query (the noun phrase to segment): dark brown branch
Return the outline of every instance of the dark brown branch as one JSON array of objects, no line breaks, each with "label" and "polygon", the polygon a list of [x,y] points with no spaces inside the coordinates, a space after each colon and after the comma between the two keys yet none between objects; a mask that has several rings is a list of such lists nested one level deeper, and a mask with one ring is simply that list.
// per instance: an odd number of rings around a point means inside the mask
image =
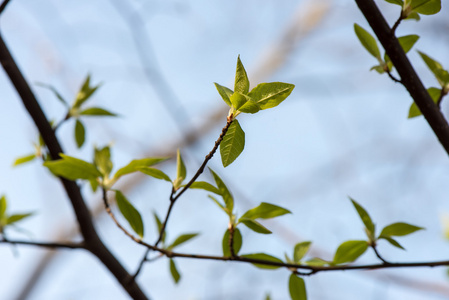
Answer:
[{"label": "dark brown branch", "polygon": [[396,68],[401,78],[401,82],[405,86],[442,145],[449,155],[449,126],[447,121],[442,114],[437,106],[432,100],[412,66],[397,39],[392,32],[380,11],[373,0],[355,0],[359,8],[362,12]]},{"label": "dark brown branch", "polygon": [[73,249],[85,249],[85,247],[84,243],[60,243],[38,242],[26,241],[12,240],[6,239],[2,239],[1,238],[0,243],[6,244],[17,245],[23,245],[40,247],[56,249],[60,248]]},{"label": "dark brown branch", "polygon": [[9,4],[10,0],[5,0],[1,3],[0,8],[0,15],[3,13],[7,5]]},{"label": "dark brown branch", "polygon": [[[105,265],[131,297],[135,299],[147,299],[147,298],[135,281],[129,281],[130,275],[117,259],[102,242],[98,235],[94,226],[88,209],[82,196],[78,185],[73,181],[60,178],[62,183],[71,203],[79,225],[81,233],[84,239],[86,249],[96,256]],[[0,36],[0,61],[4,69],[19,95],[25,107],[32,118],[44,141],[52,158],[56,160],[63,151],[57,139],[53,130],[33,93],[10,53],[1,35]]]}]

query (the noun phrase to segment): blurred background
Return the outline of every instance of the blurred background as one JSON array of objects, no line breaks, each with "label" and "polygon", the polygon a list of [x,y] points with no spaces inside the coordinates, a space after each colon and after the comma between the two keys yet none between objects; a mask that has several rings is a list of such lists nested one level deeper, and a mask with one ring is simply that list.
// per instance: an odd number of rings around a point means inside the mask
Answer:
[{"label": "blurred background", "polygon": [[[406,119],[412,100],[403,87],[369,69],[377,63],[360,44],[352,30],[355,22],[372,32],[353,1],[343,0],[297,1],[287,0],[231,1],[157,0],[50,1],[12,0],[0,20],[0,30],[20,68],[32,86],[48,118],[59,122],[67,111],[50,91],[35,84],[40,82],[52,85],[71,102],[88,73],[93,84],[103,83],[89,103],[120,114],[119,118],[83,118],[87,129],[86,145],[79,151],[73,139],[74,120],[64,123],[57,132],[67,154],[87,160],[92,160],[94,146],[111,145],[115,170],[135,158],[173,154],[180,147],[188,169],[188,179],[194,174],[226,124],[227,108],[214,87],[213,81],[232,88],[238,54],[246,68],[252,87],[261,82],[282,81],[297,85],[290,97],[277,108],[252,115],[239,115],[239,121],[246,134],[245,151],[232,165],[224,169],[218,154],[209,164],[223,179],[233,194],[240,214],[264,201],[290,209],[294,213],[264,223],[273,235],[259,235],[242,227],[243,245],[241,253],[265,252],[283,258],[285,252],[291,256],[296,242],[313,241],[311,255],[330,260],[341,241],[364,238],[363,225],[347,197],[352,197],[365,207],[379,228],[394,222],[404,221],[427,229],[397,240],[408,250],[403,251],[380,241],[378,249],[387,260],[395,262],[444,260],[449,258],[449,243],[444,236],[444,224],[449,220],[449,160],[424,118]],[[60,183],[37,161],[13,168],[16,157],[31,153],[38,133],[5,73],[0,71],[0,193],[8,196],[10,212],[37,212],[34,216],[20,223],[21,232],[9,231],[9,238],[49,241],[79,240],[74,214]],[[1,244],[0,249],[0,299],[124,299],[128,297],[105,268],[92,256],[81,250],[50,251],[41,248]],[[175,259],[182,278],[177,286],[171,279],[168,259],[162,258],[146,265],[138,278],[139,283],[151,299],[263,299],[268,292],[272,299],[288,299],[288,270],[263,271],[247,264]],[[372,271],[328,272],[305,278],[309,299],[449,299],[447,267]],[[200,236],[179,248],[180,252],[220,255],[222,237],[227,227],[227,217],[207,196],[207,192],[190,190],[176,204],[167,229],[169,242],[182,233],[199,232]],[[449,9],[444,7],[436,16],[423,16],[420,22],[406,21],[398,28],[397,35],[418,34],[422,37],[408,55],[427,88],[439,84],[415,52],[419,49],[449,68]],[[144,216],[146,241],[153,242],[158,236],[152,213],[166,214],[171,185],[148,177],[129,175],[117,184]],[[99,196],[86,185],[82,189],[102,238],[129,271],[134,273],[145,250],[125,237],[105,213]],[[376,1],[391,25],[398,18],[400,8],[382,1]],[[159,167],[170,176],[175,176],[176,166],[173,158]],[[361,264],[379,262],[369,250],[358,260]],[[442,110],[447,117],[449,104],[443,99]],[[207,170],[199,179],[213,182]]]}]

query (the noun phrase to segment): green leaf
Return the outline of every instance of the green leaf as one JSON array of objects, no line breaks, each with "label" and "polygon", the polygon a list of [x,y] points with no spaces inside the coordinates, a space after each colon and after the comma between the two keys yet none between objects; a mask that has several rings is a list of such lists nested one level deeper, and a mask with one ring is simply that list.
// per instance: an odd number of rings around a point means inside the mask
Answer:
[{"label": "green leaf", "polygon": [[44,88],[48,89],[53,92],[57,99],[63,104],[67,107],[69,106],[68,102],[65,100],[57,90],[57,89],[50,85],[43,83],[37,82],[36,85]]},{"label": "green leaf", "polygon": [[334,256],[333,263],[336,264],[342,264],[352,262],[356,260],[359,257],[367,250],[368,246],[368,242],[361,240],[353,240],[347,241],[342,243],[338,248]]},{"label": "green leaf", "polygon": [[89,182],[91,186],[93,192],[96,192],[97,188],[98,188],[99,182],[96,180],[89,180]]},{"label": "green leaf", "polygon": [[198,236],[198,233],[193,233],[195,234],[185,234],[181,235],[177,238],[176,239],[172,244],[167,247],[167,250],[171,250],[176,247],[184,243],[197,236]]},{"label": "green leaf", "polygon": [[236,71],[235,82],[234,88],[234,92],[238,92],[242,94],[247,94],[249,90],[249,82],[246,71],[240,59],[240,56],[238,56]]},{"label": "green leaf", "polygon": [[401,222],[397,222],[399,223],[394,223],[387,226],[382,229],[380,236],[404,236],[410,234],[419,230],[423,230],[424,228],[405,223]]},{"label": "green leaf", "polygon": [[405,19],[405,20],[409,20],[413,19],[417,21],[419,21],[421,19],[419,14],[415,11],[411,11]]},{"label": "green leaf", "polygon": [[128,174],[139,171],[139,168],[145,167],[149,167],[165,160],[167,159],[165,158],[160,158],[156,157],[154,158],[147,158],[135,160],[133,160],[127,165],[121,168],[115,173],[114,178],[117,179],[122,176]]},{"label": "green leaf", "polygon": [[[432,87],[428,89],[427,90],[434,103],[437,104],[441,94],[441,89],[433,87]],[[416,117],[422,115],[422,114],[415,102],[413,102],[410,107],[409,111],[408,118],[411,118]]]},{"label": "green leaf", "polygon": [[418,51],[418,52],[428,67],[432,72],[442,87],[446,86],[449,82],[449,74],[447,70],[443,69],[442,65],[440,63],[433,59],[428,56],[422,52]]},{"label": "green leaf", "polygon": [[247,211],[243,215],[240,219],[252,219],[252,220],[260,218],[263,219],[268,219],[284,215],[292,212],[286,209],[279,206],[268,203],[262,202],[260,205]]},{"label": "green leaf", "polygon": [[259,105],[252,99],[248,96],[242,94],[238,92],[235,92],[230,98],[232,105],[235,109],[244,113],[257,113],[260,109]]},{"label": "green leaf", "polygon": [[[234,229],[233,244],[234,254],[237,255],[240,250],[242,246],[242,236],[240,230],[237,228]],[[222,243],[223,255],[225,257],[230,257],[231,255],[229,244],[229,239],[230,235],[229,228],[225,233],[223,237]]]},{"label": "green leaf", "polygon": [[177,151],[177,173],[176,178],[173,184],[175,190],[179,189],[179,188],[186,177],[186,168],[179,149]]},{"label": "green leaf", "polygon": [[398,38],[398,40],[405,53],[409,52],[415,43],[418,41],[419,37],[418,35],[406,35],[408,36],[403,36]]},{"label": "green leaf", "polygon": [[299,263],[301,260],[307,253],[308,252],[311,245],[311,242],[309,241],[305,241],[307,242],[302,242],[295,245],[293,254],[294,262]]},{"label": "green leaf", "polygon": [[[381,65],[377,65],[372,67],[371,66],[370,71],[374,70],[380,74],[386,73],[385,72],[384,67]],[[387,55],[386,58],[387,59],[389,59]]]},{"label": "green leaf", "polygon": [[52,161],[48,161],[43,163],[44,166],[48,168],[51,172],[57,176],[60,176],[70,180],[84,179],[91,180],[95,180],[102,175],[93,164],[87,162],[73,157],[68,156],[64,154],[59,154],[63,159]]},{"label": "green leaf", "polygon": [[23,156],[16,159],[13,165],[13,166],[17,166],[31,161],[35,159],[36,158],[36,154],[32,154],[24,156]]},{"label": "green leaf", "polygon": [[411,0],[411,9],[416,12],[421,14],[428,15],[432,15],[438,13],[441,9],[441,0]]},{"label": "green leaf", "polygon": [[90,86],[90,75],[88,75],[85,80],[81,88],[76,97],[75,101],[73,105],[73,108],[78,108],[92,96],[94,92],[98,89],[100,85],[94,86]]},{"label": "green leaf", "polygon": [[110,148],[111,147],[107,146],[101,149],[95,148],[94,153],[94,164],[101,173],[105,176],[109,176],[110,173],[113,167],[113,165],[110,159],[111,154],[110,153]]},{"label": "green leaf", "polygon": [[233,213],[231,212],[219,202],[216,198],[211,195],[208,195],[208,198],[212,199],[215,203],[218,206],[227,214],[230,216]]},{"label": "green leaf", "polygon": [[[161,231],[162,227],[162,223],[156,212],[153,212],[153,214],[157,227],[158,230],[157,233],[159,235]],[[164,232],[161,240],[164,245],[165,241],[166,232]]]},{"label": "green leaf", "polygon": [[171,182],[171,180],[168,175],[167,175],[162,171],[158,169],[149,167],[140,167],[142,168],[138,168],[138,171],[155,178],[157,179],[161,179],[166,181]]},{"label": "green leaf", "polygon": [[77,119],[75,125],[75,137],[76,143],[78,148],[81,148],[83,145],[85,141],[85,128],[81,121]]},{"label": "green leaf", "polygon": [[375,226],[373,223],[371,218],[365,209],[354,200],[353,199],[349,197],[349,198],[353,204],[357,211],[366,228],[371,234],[370,236],[373,236],[375,233]]},{"label": "green leaf", "polygon": [[198,182],[194,182],[189,188],[196,189],[202,189],[216,194],[220,195],[221,193],[216,187],[211,184],[207,182],[201,181],[196,181]]},{"label": "green leaf", "polygon": [[250,229],[254,231],[255,232],[263,234],[271,234],[272,232],[265,227],[263,225],[256,221],[251,219],[240,218],[238,223],[242,223]]},{"label": "green leaf", "polygon": [[143,238],[144,232],[143,222],[140,214],[135,208],[128,200],[119,190],[115,190],[117,204],[120,211],[129,224],[136,234]]},{"label": "green leaf", "polygon": [[116,116],[118,115],[102,108],[96,107],[90,107],[92,108],[88,108],[80,112],[80,115],[91,116]]},{"label": "green leaf", "polygon": [[220,85],[218,83],[214,83],[215,86],[220,95],[225,102],[229,107],[233,107],[232,106],[230,99],[231,96],[234,92],[228,88]]},{"label": "green leaf", "polygon": [[402,7],[403,5],[403,1],[401,0],[384,0],[387,2],[398,5]]},{"label": "green leaf", "polygon": [[379,236],[379,239],[384,239],[390,243],[392,245],[400,249],[405,250],[405,248],[401,245],[394,239],[388,236]]},{"label": "green leaf", "polygon": [[27,213],[23,214],[16,214],[8,216],[7,220],[5,225],[9,225],[20,221],[34,214],[32,213]]},{"label": "green leaf", "polygon": [[374,37],[364,29],[362,27],[355,23],[354,25],[354,29],[356,34],[358,38],[361,43],[369,53],[379,60],[381,60],[380,52],[376,41]]},{"label": "green leaf", "polygon": [[307,261],[306,260],[306,264],[312,266],[323,266],[328,265],[332,262],[327,261],[317,257],[311,259]]},{"label": "green leaf", "polygon": [[181,277],[179,272],[178,271],[173,259],[170,259],[170,272],[175,283],[178,283]]},{"label": "green leaf", "polygon": [[220,152],[223,166],[226,167],[229,165],[240,155],[244,148],[245,142],[245,134],[237,120],[234,120],[230,126],[220,145]]},{"label": "green leaf", "polygon": [[[240,256],[246,258],[251,259],[260,260],[278,263],[282,264],[284,262],[283,261],[276,257],[263,253],[256,253],[254,254],[250,254],[242,255]],[[251,263],[255,266],[262,269],[276,269],[280,268],[280,266],[276,266],[268,265],[257,263]]]},{"label": "green leaf", "polygon": [[234,201],[232,195],[224,183],[221,179],[213,170],[209,168],[209,169],[213,176],[216,183],[221,196],[222,196],[225,203],[225,206],[229,213],[232,213],[234,205]]},{"label": "green leaf", "polygon": [[293,273],[290,275],[289,282],[289,290],[290,296],[292,300],[307,300],[307,296],[305,284],[303,279]]},{"label": "green leaf", "polygon": [[271,300],[271,297],[269,293],[267,293],[265,299],[266,300]]},{"label": "green leaf", "polygon": [[3,194],[0,199],[0,220],[2,219],[5,214],[7,207],[7,201],[5,196]]},{"label": "green leaf", "polygon": [[273,82],[269,83],[262,83],[258,85],[253,89],[251,91],[248,95],[252,99],[259,105],[261,110],[272,108],[277,106],[289,96],[293,90],[295,86],[291,84],[279,82]]}]

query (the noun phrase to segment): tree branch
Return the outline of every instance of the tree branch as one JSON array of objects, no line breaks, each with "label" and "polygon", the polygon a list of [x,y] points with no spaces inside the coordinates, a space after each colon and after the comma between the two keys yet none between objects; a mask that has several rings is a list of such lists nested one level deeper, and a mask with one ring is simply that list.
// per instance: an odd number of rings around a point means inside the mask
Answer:
[{"label": "tree branch", "polygon": [[21,245],[34,246],[48,248],[56,249],[60,248],[75,249],[86,249],[85,244],[81,242],[82,243],[69,243],[47,242],[36,242],[28,241],[10,240],[3,237],[0,241],[1,244]]},{"label": "tree branch", "polygon": [[[135,281],[129,281],[130,275],[115,257],[103,243],[99,237],[94,226],[88,209],[81,194],[79,187],[75,182],[60,178],[69,199],[71,203],[79,225],[81,233],[85,241],[86,249],[100,259],[131,297],[135,299],[147,299],[147,298]],[[59,143],[51,126],[48,121],[37,100],[10,53],[0,33],[0,61],[4,69],[19,95],[25,107],[32,118],[44,141],[53,160],[59,158],[59,154],[63,152],[62,148]]]},{"label": "tree branch", "polygon": [[7,5],[9,4],[10,0],[5,0],[1,3],[0,8],[0,15],[3,13]]},{"label": "tree branch", "polygon": [[370,26],[373,30],[396,68],[401,78],[401,82],[406,88],[415,102],[437,137],[447,153],[449,154],[449,126],[447,121],[439,110],[438,106],[434,103],[411,64],[394,34],[376,5],[373,0],[355,0],[359,8],[364,15]]}]

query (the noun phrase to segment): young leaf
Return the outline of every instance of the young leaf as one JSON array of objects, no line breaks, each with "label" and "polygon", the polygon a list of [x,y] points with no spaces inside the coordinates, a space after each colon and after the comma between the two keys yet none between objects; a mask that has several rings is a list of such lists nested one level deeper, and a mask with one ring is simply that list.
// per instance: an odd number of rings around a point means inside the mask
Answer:
[{"label": "young leaf", "polygon": [[[441,93],[441,89],[433,87],[429,88],[427,90],[430,96],[435,104],[437,103],[440,97]],[[411,118],[419,116],[422,114],[415,102],[413,102],[410,107],[409,111],[408,118]]]},{"label": "young leaf", "polygon": [[81,121],[77,119],[75,125],[75,133],[74,131],[75,136],[75,140],[78,148],[81,148],[83,145],[85,141],[85,128]]},{"label": "young leaf", "polygon": [[232,213],[234,205],[234,201],[232,196],[230,192],[224,183],[221,179],[213,170],[209,168],[209,169],[213,176],[216,183],[221,196],[222,196],[225,203],[225,206],[229,213]]},{"label": "young leaf", "polygon": [[387,226],[382,229],[380,236],[404,236],[410,234],[419,230],[423,230],[424,228],[401,222],[397,222],[399,223],[394,223]]},{"label": "young leaf", "polygon": [[292,300],[307,300],[307,295],[304,280],[293,273],[290,275],[289,282],[289,290],[290,296]]},{"label": "young leaf", "polygon": [[368,242],[361,240],[353,240],[347,241],[342,243],[338,248],[334,256],[333,263],[337,265],[338,264],[342,264],[352,262],[356,260],[359,257],[367,250],[368,246]]},{"label": "young leaf", "polygon": [[208,197],[214,201],[217,205],[218,206],[227,214],[229,215],[233,213],[231,212],[220,203],[216,198],[211,195],[208,195]]},{"label": "young leaf", "polygon": [[178,283],[181,277],[179,272],[178,271],[173,259],[170,258],[170,272],[175,283]]},{"label": "young leaf", "polygon": [[441,9],[441,0],[411,0],[411,6],[412,10],[418,13],[426,15],[432,15],[438,13]]},{"label": "young leaf", "polygon": [[357,211],[367,230],[373,235],[375,234],[375,226],[373,223],[371,218],[364,208],[356,202],[356,201],[349,197],[350,199]]},{"label": "young leaf", "polygon": [[201,181],[197,181],[193,183],[189,188],[196,189],[202,189],[216,194],[220,195],[221,193],[216,187],[211,184],[207,182]]},{"label": "young leaf", "polygon": [[54,87],[50,85],[43,83],[37,82],[36,85],[41,87],[46,88],[53,92],[56,97],[64,106],[69,107],[69,105],[68,103]]},{"label": "young leaf", "polygon": [[[162,223],[156,212],[153,212],[153,214],[157,227],[158,230],[157,233],[159,235],[161,231],[162,227]],[[161,240],[163,244],[165,243],[165,239],[166,233],[165,231],[164,233]]]},{"label": "young leaf", "polygon": [[387,2],[398,5],[402,7],[403,5],[403,1],[401,0],[384,0]]},{"label": "young leaf", "polygon": [[73,108],[78,108],[86,101],[91,97],[94,92],[98,89],[100,85],[99,85],[92,87],[90,85],[90,75],[88,75],[85,80],[81,88],[76,97],[75,101],[73,105]]},{"label": "young leaf", "polygon": [[186,177],[186,168],[184,162],[180,153],[179,148],[177,151],[177,173],[176,178],[173,184],[174,185],[174,189],[176,190],[181,186],[183,181]]},{"label": "young leaf", "polygon": [[214,83],[215,86],[220,95],[225,102],[229,107],[233,107],[232,106],[230,99],[231,96],[234,92],[228,88],[220,85],[216,83]]},{"label": "young leaf", "polygon": [[317,257],[311,259],[307,261],[306,260],[306,264],[312,266],[323,266],[328,265],[333,262],[331,262],[327,261]]},{"label": "young leaf", "polygon": [[230,126],[220,145],[220,152],[223,166],[226,167],[229,165],[240,155],[244,148],[245,142],[245,134],[240,126],[238,121],[234,120]]},{"label": "young leaf", "polygon": [[95,148],[94,153],[94,164],[97,168],[104,176],[108,176],[110,173],[113,167],[113,165],[110,159],[110,150],[109,146],[106,146],[101,149]]},{"label": "young leaf", "polygon": [[357,36],[359,40],[368,52],[373,56],[379,60],[381,60],[380,52],[376,41],[373,36],[360,26],[359,25],[355,23],[354,25],[354,29]]},{"label": "young leaf", "polygon": [[139,168],[145,167],[149,167],[158,163],[162,161],[166,160],[166,158],[145,158],[143,159],[133,160],[127,165],[121,168],[115,173],[114,178],[117,179],[122,176],[131,173],[138,171],[139,171]]},{"label": "young leaf", "polygon": [[167,247],[167,250],[171,250],[176,247],[184,243],[197,236],[198,236],[198,233],[193,233],[195,234],[184,234],[179,236],[172,244]]},{"label": "young leaf", "polygon": [[145,174],[153,177],[157,179],[161,179],[166,181],[171,182],[171,180],[168,175],[165,174],[165,173],[158,169],[149,167],[141,167],[137,170]]},{"label": "young leaf", "polygon": [[273,82],[269,83],[262,83],[258,85],[253,89],[251,91],[248,95],[252,99],[259,105],[262,110],[275,107],[283,101],[290,95],[293,90],[295,86],[291,84],[279,82]]},{"label": "young leaf", "polygon": [[447,70],[443,69],[442,65],[440,63],[433,59],[428,56],[422,52],[418,51],[418,52],[428,67],[432,72],[442,87],[446,86],[449,82],[449,74]]},{"label": "young leaf", "polygon": [[24,214],[16,214],[8,216],[7,220],[6,218],[6,224],[4,225],[9,225],[15,223],[24,219],[34,214],[32,213],[26,213]]},{"label": "young leaf", "polygon": [[249,82],[246,71],[240,59],[240,56],[238,56],[236,71],[235,82],[234,88],[234,92],[238,92],[242,94],[247,94],[249,90]]},{"label": "young leaf", "polygon": [[239,219],[239,223],[242,223],[250,229],[254,231],[255,232],[263,234],[271,234],[272,232],[265,227],[263,225],[256,221],[251,219],[241,218]]},{"label": "young leaf", "polygon": [[294,262],[299,263],[301,260],[307,253],[308,252],[311,245],[311,242],[309,241],[305,241],[307,242],[302,242],[295,245],[293,254]]},{"label": "young leaf", "polygon": [[252,99],[247,95],[244,95],[238,92],[235,92],[230,98],[233,107],[237,110],[244,113],[253,113],[251,114],[257,113],[260,109],[259,105]]},{"label": "young leaf", "polygon": [[405,248],[401,245],[394,239],[388,236],[380,236],[379,239],[384,239],[390,243],[392,245],[400,249],[405,250]]},{"label": "young leaf", "polygon": [[[234,230],[233,243],[234,254],[237,255],[241,248],[242,244],[242,236],[239,229],[235,228]],[[230,233],[227,229],[223,237],[222,242],[223,256],[226,257],[230,257],[231,255],[229,244],[229,241]]]},{"label": "young leaf", "polygon": [[3,194],[0,199],[0,219],[2,219],[5,214],[7,207],[7,201],[5,196]]},{"label": "young leaf", "polygon": [[137,234],[142,238],[143,238],[144,232],[143,222],[140,214],[135,208],[121,192],[117,190],[115,190],[117,204],[120,211],[129,224],[136,234]]},{"label": "young leaf", "polygon": [[405,53],[409,52],[415,43],[418,41],[419,37],[418,35],[406,35],[408,36],[403,36],[398,38],[398,40]]},{"label": "young leaf", "polygon": [[[266,261],[278,263],[283,263],[283,261],[278,258],[275,257],[264,253],[254,253],[256,254],[252,254],[240,255],[243,257],[251,259],[254,259]],[[281,267],[279,266],[268,265],[257,263],[251,263],[255,266],[262,269],[277,269]]]},{"label": "young leaf", "polygon": [[262,202],[260,205],[245,212],[243,216],[239,219],[252,219],[252,220],[260,218],[263,219],[268,219],[284,215],[292,212],[284,208],[268,203]]},{"label": "young leaf", "polygon": [[62,159],[53,161],[48,161],[43,164],[46,167],[55,175],[63,177],[70,180],[84,179],[91,180],[95,180],[102,175],[93,164],[87,162],[79,159],[62,154],[59,155],[63,158]]},{"label": "young leaf", "polygon": [[26,163],[31,161],[35,159],[36,158],[36,154],[32,154],[24,156],[23,156],[16,159],[13,165],[14,166],[18,166],[18,165]]},{"label": "young leaf", "polygon": [[91,116],[117,116],[117,114],[110,112],[109,111],[102,108],[96,107],[91,107],[80,112],[80,115]]}]

